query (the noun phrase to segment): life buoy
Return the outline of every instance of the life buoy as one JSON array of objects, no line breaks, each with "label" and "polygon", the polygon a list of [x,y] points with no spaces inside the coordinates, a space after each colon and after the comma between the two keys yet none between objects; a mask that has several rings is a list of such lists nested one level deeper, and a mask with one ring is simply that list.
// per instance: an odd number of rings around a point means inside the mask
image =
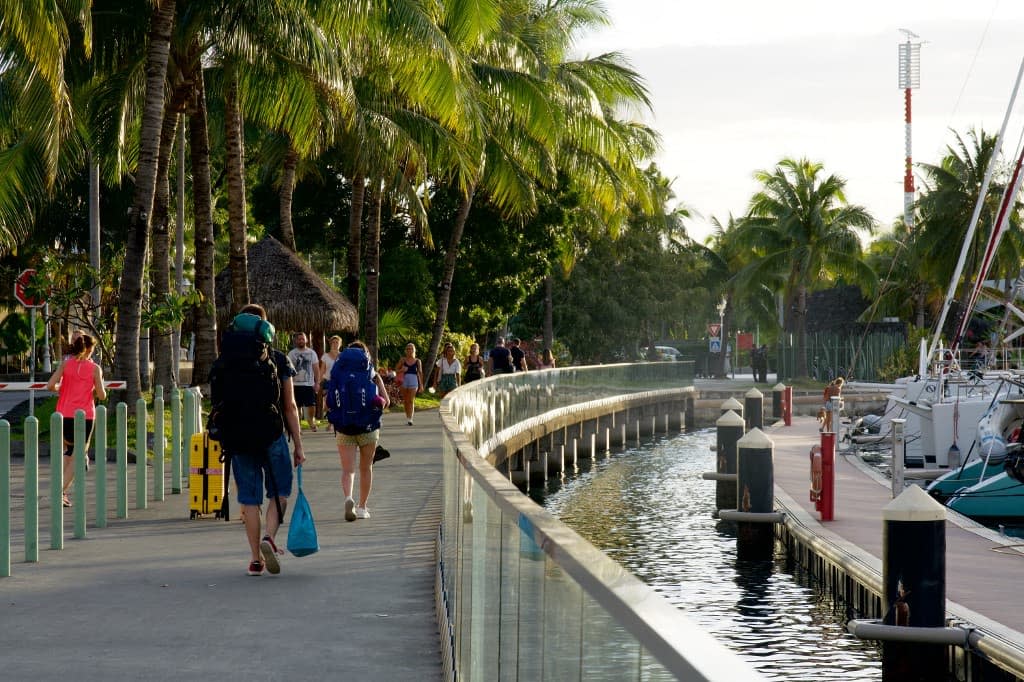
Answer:
[{"label": "life buoy", "polygon": [[815,502],[819,501],[822,487],[822,457],[820,445],[813,445],[810,451],[810,480],[811,484],[810,491],[810,501]]}]

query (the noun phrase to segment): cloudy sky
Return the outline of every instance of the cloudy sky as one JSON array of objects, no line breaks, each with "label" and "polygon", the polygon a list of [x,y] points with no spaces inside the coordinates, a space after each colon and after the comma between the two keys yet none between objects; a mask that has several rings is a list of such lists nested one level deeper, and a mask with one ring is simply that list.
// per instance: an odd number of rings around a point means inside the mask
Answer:
[{"label": "cloudy sky", "polygon": [[[852,4],[823,0],[783,0],[771,4],[758,0],[603,0],[612,17],[613,27],[583,39],[578,48],[589,55],[612,50],[623,51],[649,84],[654,112],[642,117],[662,135],[663,151],[655,160],[670,179],[679,200],[702,215],[688,225],[691,236],[701,241],[709,233],[707,219],[741,215],[757,186],[751,177],[757,169],[771,169],[781,157],[807,157],[847,180],[847,200],[867,207],[884,228],[902,214],[904,151],[903,91],[898,88],[898,45],[906,39],[899,29],[906,28],[921,36],[921,87],[913,93],[913,154],[915,162],[936,163],[954,140],[951,130],[963,133],[978,125],[994,135],[1000,127],[1024,52],[1024,3],[1019,0],[863,0]],[[1003,152],[1013,154],[1024,118],[1014,113]],[[1024,112],[1023,92],[1016,108]]]}]

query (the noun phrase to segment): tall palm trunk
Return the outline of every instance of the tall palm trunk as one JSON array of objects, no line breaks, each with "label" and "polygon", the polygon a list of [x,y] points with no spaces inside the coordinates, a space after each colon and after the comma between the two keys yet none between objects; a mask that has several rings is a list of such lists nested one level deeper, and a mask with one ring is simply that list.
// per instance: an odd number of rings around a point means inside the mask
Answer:
[{"label": "tall palm trunk", "polygon": [[192,379],[190,383],[194,386],[206,383],[217,351],[216,344],[215,294],[214,271],[214,231],[206,103],[203,73],[199,68],[195,80],[195,100],[189,123],[190,147],[193,182],[193,194],[195,269],[195,287],[202,297],[202,302],[193,309],[193,321],[196,340]]},{"label": "tall palm trunk", "polygon": [[367,239],[365,261],[366,281],[365,304],[365,322],[363,329],[362,338],[368,347],[375,362],[378,358],[378,319],[380,234],[382,213],[383,190],[379,183],[374,182],[372,191],[368,192],[370,199],[371,210],[368,221]]},{"label": "tall palm trunk", "polygon": [[225,124],[226,170],[228,194],[229,250],[229,264],[231,275],[232,301],[231,312],[237,311],[249,302],[248,280],[247,276],[246,223],[246,207],[244,165],[244,135],[241,112],[238,101],[238,75],[232,74],[225,96]]},{"label": "tall palm trunk", "polygon": [[800,378],[805,378],[808,376],[807,333],[806,325],[807,311],[807,287],[800,284],[797,288],[797,301],[794,317],[795,326],[797,334],[797,360],[796,375]]},{"label": "tall palm trunk", "polygon": [[[175,255],[174,276],[174,289],[177,294],[185,294],[184,273],[185,195],[185,179],[186,167],[185,163],[186,147],[185,137],[186,133],[185,124],[185,115],[180,116],[179,146],[177,156],[177,175]],[[175,323],[171,341],[172,353],[172,369],[175,385],[179,385],[180,371],[181,325],[180,321]]]},{"label": "tall palm trunk", "polygon": [[[169,220],[171,155],[175,143],[179,111],[188,93],[188,86],[180,86],[170,98],[165,111],[160,143],[158,171],[152,222],[152,259],[150,271],[151,281],[150,301],[158,305],[165,303],[170,292],[170,243]],[[176,385],[172,366],[171,327],[151,329],[154,363],[154,383],[169,390]],[[148,368],[143,368],[143,381],[148,373]]]},{"label": "tall palm trunk", "polygon": [[282,241],[292,252],[296,252],[294,229],[292,219],[292,212],[293,196],[296,178],[296,169],[298,161],[298,154],[289,141],[288,150],[284,160],[279,191],[279,215]]},{"label": "tall palm trunk", "polygon": [[432,370],[437,359],[438,352],[445,328],[455,268],[458,258],[459,247],[464,229],[475,196],[476,182],[469,188],[459,207],[450,237],[445,255],[442,278],[437,298],[437,309],[429,349],[424,363],[424,367]]},{"label": "tall palm trunk", "polygon": [[146,93],[141,127],[135,190],[129,214],[124,265],[120,282],[117,312],[116,348],[113,378],[127,381],[123,399],[132,404],[140,395],[140,375],[138,354],[142,296],[142,283],[149,238],[149,219],[153,209],[156,181],[157,161],[164,109],[164,92],[171,35],[174,20],[176,0],[163,0],[153,4],[146,61]]},{"label": "tall palm trunk", "polygon": [[544,348],[552,349],[553,343],[553,275],[549,272],[544,279],[544,301],[543,324],[543,342]]},{"label": "tall palm trunk", "polygon": [[360,270],[361,258],[361,229],[363,208],[365,192],[365,177],[358,173],[352,178],[351,205],[347,261],[347,296],[352,304],[359,310],[359,292],[361,276]]}]

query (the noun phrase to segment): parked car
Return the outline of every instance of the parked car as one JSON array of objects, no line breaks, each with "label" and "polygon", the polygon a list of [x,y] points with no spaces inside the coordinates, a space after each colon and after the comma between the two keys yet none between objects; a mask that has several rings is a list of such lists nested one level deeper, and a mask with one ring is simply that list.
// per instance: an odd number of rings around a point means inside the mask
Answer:
[{"label": "parked car", "polygon": [[665,346],[656,346],[652,348],[643,348],[645,356],[648,360],[656,361],[660,360],[667,361],[677,361],[681,359],[681,354],[679,350],[673,347]]}]

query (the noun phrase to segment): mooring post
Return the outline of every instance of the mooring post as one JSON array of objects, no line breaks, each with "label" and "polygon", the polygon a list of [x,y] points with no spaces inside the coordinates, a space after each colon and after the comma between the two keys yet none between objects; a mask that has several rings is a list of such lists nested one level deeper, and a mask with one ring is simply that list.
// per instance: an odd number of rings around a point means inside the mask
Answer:
[{"label": "mooring post", "polygon": [[[717,463],[716,470],[718,474],[730,474],[735,475],[737,471],[737,443],[743,436],[745,431],[743,418],[732,411],[728,411],[716,421],[716,445]],[[736,481],[720,480],[716,482],[716,509],[737,509],[737,488]]]},{"label": "mooring post", "polygon": [[820,436],[821,440],[821,485],[818,504],[816,506],[820,513],[820,518],[822,522],[834,520],[834,504],[835,488],[834,484],[835,458],[835,434],[830,432],[822,432]]},{"label": "mooring post", "polygon": [[[737,511],[764,514],[772,514],[774,505],[773,443],[760,429],[754,428],[737,441]],[[739,521],[737,525],[737,558],[742,560],[751,559],[770,559],[774,551],[774,524],[766,522],[749,522]]]},{"label": "mooring post", "polygon": [[721,415],[724,415],[730,411],[734,412],[742,418],[743,416],[743,404],[734,398],[731,397],[722,403],[720,407]]},{"label": "mooring post", "polygon": [[895,499],[904,489],[905,451],[906,446],[905,437],[905,427],[906,419],[895,418],[891,420],[893,427],[893,442],[891,464],[891,474],[892,496]]},{"label": "mooring post", "polygon": [[783,417],[785,426],[792,426],[793,408],[793,386],[785,386],[783,402]]},{"label": "mooring post", "polygon": [[785,393],[786,387],[783,383],[779,382],[772,388],[772,416],[774,420],[783,419],[783,406],[785,398]]},{"label": "mooring post", "polygon": [[755,386],[747,392],[744,397],[744,408],[745,422],[748,430],[755,428],[764,429],[763,410],[763,395]]},{"label": "mooring post", "polygon": [[[945,525],[946,509],[918,486],[911,486],[883,508],[883,572],[885,624],[926,628],[940,628],[945,625],[946,585],[945,555],[946,551]],[[885,641],[883,645],[882,668],[884,682],[941,680],[947,677],[945,645],[940,644]]]}]

